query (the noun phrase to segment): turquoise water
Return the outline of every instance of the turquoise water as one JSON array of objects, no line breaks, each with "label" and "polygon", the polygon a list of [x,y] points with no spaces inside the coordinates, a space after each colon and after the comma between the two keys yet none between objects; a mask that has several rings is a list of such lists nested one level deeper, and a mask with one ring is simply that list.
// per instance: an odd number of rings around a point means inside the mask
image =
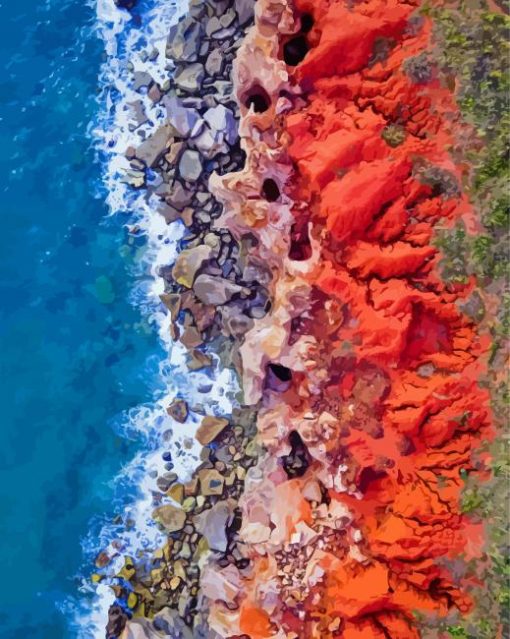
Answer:
[{"label": "turquoise water", "polygon": [[128,299],[134,283],[130,271],[138,246],[128,245],[122,217],[108,218],[102,199],[96,195],[101,169],[94,160],[86,127],[97,115],[97,80],[102,57],[102,43],[89,31],[96,14],[83,0],[4,0],[0,4],[0,41],[2,72],[0,80],[0,173],[2,236],[0,259],[0,406],[0,636],[4,639],[57,639],[77,636],[68,621],[74,617],[73,602],[88,602],[77,592],[85,562],[80,541],[115,515],[115,504],[124,497],[110,482],[140,445],[121,436],[123,412],[151,398],[159,352],[154,331],[150,331]]}]

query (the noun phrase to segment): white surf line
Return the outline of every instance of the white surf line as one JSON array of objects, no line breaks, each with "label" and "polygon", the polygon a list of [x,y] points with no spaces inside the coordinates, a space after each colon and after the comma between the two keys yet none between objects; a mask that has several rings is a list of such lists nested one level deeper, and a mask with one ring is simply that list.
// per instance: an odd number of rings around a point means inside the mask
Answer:
[{"label": "white surf line", "polygon": [[[173,264],[178,252],[178,243],[186,229],[179,223],[167,225],[163,217],[155,212],[154,202],[146,199],[145,190],[135,191],[122,181],[129,164],[125,157],[127,147],[135,147],[166,119],[166,110],[131,88],[131,71],[148,72],[159,84],[164,84],[172,70],[165,56],[167,37],[170,28],[188,10],[187,0],[177,3],[160,0],[139,3],[147,6],[139,26],[134,25],[128,12],[117,9],[112,0],[97,0],[97,33],[104,43],[107,58],[101,70],[99,81],[102,88],[100,114],[90,131],[101,159],[106,199],[110,214],[130,213],[129,223],[137,226],[147,239],[147,247],[142,260],[136,269],[138,275],[150,277],[150,286],[134,291],[137,304],[158,333],[168,358],[159,364],[159,373],[166,391],[155,398],[152,404],[132,410],[126,417],[126,428],[143,434],[147,442],[147,450],[141,452],[125,467],[114,481],[137,486],[139,497],[126,507],[123,515],[134,524],[120,533],[112,526],[104,526],[99,540],[84,541],[86,550],[97,552],[104,549],[104,542],[109,541],[108,552],[113,559],[108,572],[113,575],[122,567],[125,555],[136,556],[140,551],[157,549],[166,540],[152,520],[153,492],[160,492],[156,484],[156,477],[165,472],[165,462],[162,458],[162,451],[171,451],[174,471],[182,481],[188,480],[198,464],[201,447],[193,436],[201,416],[192,413],[184,426],[175,422],[166,412],[166,407],[177,394],[192,405],[200,403],[208,413],[229,414],[233,407],[232,398],[239,388],[232,370],[221,369],[217,358],[216,374],[212,377],[200,371],[190,372],[185,363],[185,348],[170,339],[170,317],[161,304],[159,296],[164,290],[164,280],[158,275],[160,267]],[[106,580],[94,587],[89,583],[83,586],[84,591],[96,591],[92,610],[77,617],[79,639],[104,639],[104,630],[108,617],[108,609],[115,597]],[[148,122],[133,130],[130,103],[142,100]],[[151,52],[147,58],[143,53],[143,49]],[[209,388],[207,395],[198,389]]]}]

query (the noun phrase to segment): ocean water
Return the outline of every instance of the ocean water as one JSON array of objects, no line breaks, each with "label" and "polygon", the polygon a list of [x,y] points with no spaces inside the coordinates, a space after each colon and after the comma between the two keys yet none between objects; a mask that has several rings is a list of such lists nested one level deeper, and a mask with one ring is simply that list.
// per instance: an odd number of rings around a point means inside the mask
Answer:
[{"label": "ocean water", "polygon": [[79,634],[73,623],[79,607],[88,610],[91,597],[79,592],[82,574],[87,572],[93,543],[83,546],[87,536],[94,541],[100,528],[113,518],[123,500],[129,499],[134,487],[111,481],[145,444],[141,436],[125,437],[126,411],[149,401],[158,387],[158,366],[163,353],[157,335],[133,301],[133,290],[143,284],[144,274],[135,269],[144,242],[127,238],[124,215],[110,216],[100,186],[102,168],[95,160],[88,125],[98,117],[98,79],[104,58],[104,44],[96,33],[96,7],[81,0],[1,0],[0,5],[0,138],[2,247],[0,257],[0,636],[4,639],[58,639]]},{"label": "ocean water", "polygon": [[[3,72],[0,81],[1,202],[3,247],[0,256],[0,397],[2,409],[0,427],[0,636],[4,639],[102,639],[108,605],[114,601],[109,574],[97,588],[88,580],[97,551],[117,547],[112,566],[122,565],[124,554],[135,555],[158,546],[162,536],[150,518],[157,474],[169,469],[168,453],[172,453],[172,467],[184,480],[198,461],[199,447],[191,435],[201,416],[192,410],[187,430],[172,422],[165,409],[176,395],[210,414],[230,413],[238,385],[231,372],[217,365],[213,373],[187,371],[183,348],[170,342],[168,317],[158,298],[164,287],[157,269],[174,261],[184,230],[178,223],[168,227],[154,211],[154,202],[124,184],[125,150],[155,129],[166,115],[143,96],[149,121],[134,132],[129,119],[129,102],[136,98],[127,71],[128,62],[162,82],[171,72],[163,53],[168,29],[186,9],[187,1],[140,0],[134,15],[114,9],[113,0],[26,0],[22,3],[0,0],[0,43]],[[128,232],[133,224],[140,230],[135,235]]]}]

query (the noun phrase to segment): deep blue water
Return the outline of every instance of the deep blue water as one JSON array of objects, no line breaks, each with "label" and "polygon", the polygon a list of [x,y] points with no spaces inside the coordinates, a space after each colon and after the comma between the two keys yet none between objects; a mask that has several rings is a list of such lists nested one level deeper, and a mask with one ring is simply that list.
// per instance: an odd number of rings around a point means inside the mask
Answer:
[{"label": "deep blue water", "polygon": [[[127,301],[134,282],[130,270],[135,247],[128,248],[122,218],[109,219],[101,198],[94,197],[100,177],[100,167],[94,163],[86,128],[97,112],[97,79],[102,57],[102,44],[87,29],[94,20],[94,11],[82,0],[0,0],[0,151],[1,235],[0,272],[0,636],[4,639],[57,639],[76,636],[68,625],[70,601],[77,597],[78,574],[85,568],[80,542],[91,526],[91,518],[98,513],[114,516],[112,478],[133,454],[137,444],[124,439],[115,428],[125,410],[151,398],[151,367],[146,358],[157,353],[156,336],[144,327],[139,312]],[[66,615],[57,610],[62,604],[68,605]]]}]

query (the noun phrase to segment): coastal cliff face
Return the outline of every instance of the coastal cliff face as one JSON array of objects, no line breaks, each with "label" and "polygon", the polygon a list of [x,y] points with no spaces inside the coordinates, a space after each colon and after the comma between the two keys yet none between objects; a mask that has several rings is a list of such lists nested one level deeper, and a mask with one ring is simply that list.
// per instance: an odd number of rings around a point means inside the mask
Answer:
[{"label": "coastal cliff face", "polygon": [[[486,210],[486,187],[477,183],[488,146],[498,147],[500,131],[489,118],[483,131],[476,111],[466,118],[461,72],[455,66],[447,35],[457,8],[446,5],[435,12],[418,1],[269,0],[204,3],[192,0],[189,14],[170,35],[168,54],[177,64],[169,91],[151,89],[168,110],[167,123],[128,155],[142,189],[147,166],[160,175],[159,212],[169,224],[178,220],[187,228],[177,260],[159,273],[166,283],[161,299],[171,315],[170,333],[188,349],[190,370],[232,367],[239,381],[238,405],[231,415],[207,414],[177,397],[167,408],[175,427],[184,428],[191,414],[200,416],[195,438],[203,447],[200,463],[188,482],[170,471],[157,478],[153,516],[167,535],[167,544],[138,558],[127,557],[119,580],[108,574],[107,557],[97,579],[111,579],[118,601],[110,610],[107,637],[145,637],[409,639],[423,637],[503,637],[504,623],[496,609],[506,601],[497,576],[503,541],[487,525],[502,526],[495,512],[478,513],[465,500],[485,484],[498,494],[494,467],[500,453],[494,442],[502,412],[498,390],[504,382],[504,337],[494,320],[503,292],[504,273],[480,264],[480,237],[489,237],[493,253],[503,233]],[[499,10],[457,16],[468,25],[505,23]],[[489,606],[481,603],[492,571],[496,573]],[[452,256],[460,232],[466,253]],[[501,189],[501,174],[493,171],[491,189]]]}]

